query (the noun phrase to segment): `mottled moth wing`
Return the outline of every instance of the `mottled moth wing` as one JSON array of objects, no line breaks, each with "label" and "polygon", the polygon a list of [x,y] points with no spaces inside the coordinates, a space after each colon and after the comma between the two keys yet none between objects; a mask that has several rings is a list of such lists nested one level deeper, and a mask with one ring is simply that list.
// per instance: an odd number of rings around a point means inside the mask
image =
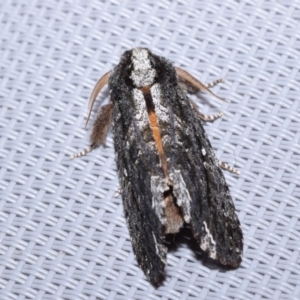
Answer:
[{"label": "mottled moth wing", "polygon": [[243,242],[242,231],[226,181],[200,120],[200,115],[195,105],[188,99],[185,86],[189,84],[193,87],[214,95],[209,89],[209,85],[205,85],[183,70],[175,67],[165,58],[155,55],[146,48],[135,48],[123,54],[119,63],[112,71],[105,74],[97,83],[90,99],[89,117],[94,102],[102,87],[108,82],[110,91],[111,103],[101,108],[95,121],[91,138],[91,144],[88,148],[72,157],[82,156],[101,144],[103,145],[112,119],[117,166],[125,215],[134,252],[138,263],[152,284],[158,284],[163,277],[167,250],[163,244],[166,233],[178,233],[184,222],[190,223],[195,239],[199,242],[200,248],[212,258],[225,265],[237,267],[242,260]]},{"label": "mottled moth wing", "polygon": [[[216,260],[225,265],[236,267],[240,264],[242,258],[243,244],[243,238],[239,220],[235,212],[235,208],[230,194],[229,189],[210,143],[195,109],[191,104],[185,92],[181,88],[178,82],[174,68],[166,59],[159,57],[156,61],[156,68],[165,71],[160,73],[159,81],[161,93],[160,111],[165,111],[168,116],[165,120],[161,119],[160,125],[164,143],[165,153],[169,160],[169,173],[180,173],[182,177],[190,196],[190,215],[185,214],[185,220],[190,219],[190,221],[194,236],[199,243],[202,250],[208,253],[208,256]],[[183,188],[178,185],[178,189]]]},{"label": "mottled moth wing", "polygon": [[[159,167],[159,158],[156,151],[154,151],[155,144],[151,130],[149,126],[147,111],[144,99],[140,99],[139,103],[135,103],[139,95],[134,96],[126,81],[129,70],[125,62],[121,60],[120,64],[115,68],[111,76],[109,83],[111,99],[114,105],[113,116],[113,127],[117,166],[125,215],[127,222],[134,252],[138,263],[146,275],[153,284],[159,283],[163,277],[167,250],[163,245],[164,236],[162,232],[162,225],[157,215],[152,207],[151,176],[162,176],[162,172]],[[137,124],[141,125],[144,121],[144,132],[137,128]]]},{"label": "mottled moth wing", "polygon": [[[191,226],[195,237],[198,241],[202,250],[208,253],[209,257],[218,260],[221,264],[237,267],[240,263],[242,258],[243,244],[243,238],[239,220],[235,212],[235,208],[226,182],[222,171],[214,154],[213,150],[200,121],[195,119],[194,129],[195,131],[195,143],[196,147],[192,150],[193,154],[186,159],[191,163],[194,163],[195,175],[198,179],[196,184],[191,184],[190,191],[194,191],[197,196],[192,197],[191,214]],[[190,177],[186,173],[184,178]]]}]

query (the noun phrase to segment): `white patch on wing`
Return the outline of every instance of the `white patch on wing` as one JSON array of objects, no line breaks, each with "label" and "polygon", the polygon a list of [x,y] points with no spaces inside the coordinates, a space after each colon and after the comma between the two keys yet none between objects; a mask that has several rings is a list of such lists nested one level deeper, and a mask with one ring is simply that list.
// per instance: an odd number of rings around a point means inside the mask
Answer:
[{"label": "white patch on wing", "polygon": [[180,170],[174,170],[174,172],[170,173],[169,176],[173,184],[173,193],[177,200],[177,205],[182,208],[182,210],[184,217],[185,222],[189,223],[190,221],[190,210],[191,198],[188,190],[184,181]]},{"label": "white patch on wing", "polygon": [[147,109],[146,104],[143,93],[138,89],[133,89],[133,97],[134,105],[136,109],[134,117],[135,117],[136,121],[136,123],[140,131],[142,131],[144,128],[149,127],[149,121]]},{"label": "white patch on wing", "polygon": [[169,112],[167,108],[162,105],[161,96],[161,91],[160,84],[156,83],[150,88],[153,104],[154,102],[155,111],[158,121],[158,125],[160,122],[170,122]]},{"label": "white patch on wing", "polygon": [[167,263],[166,260],[163,255],[164,255],[164,252],[165,254],[167,249],[166,247],[162,245],[157,243],[156,237],[153,231],[152,232],[152,233],[155,245],[156,253],[159,256],[161,261],[165,264]]},{"label": "white patch on wing", "polygon": [[152,202],[152,206],[154,209],[162,225],[166,225],[167,219],[165,213],[165,209],[164,192],[169,190],[169,187],[165,181],[158,176],[151,176],[151,184]]},{"label": "white patch on wing", "polygon": [[201,151],[204,157],[206,155],[206,151],[203,147],[201,150]]},{"label": "white patch on wing", "polygon": [[216,259],[216,243],[214,240],[212,235],[209,230],[206,222],[205,221],[203,222],[205,233],[205,235],[201,234],[202,235],[201,240],[200,248],[204,251],[208,251],[211,258]]},{"label": "white patch on wing", "polygon": [[184,222],[184,221],[179,211],[179,209],[174,202],[174,198],[172,194],[166,195],[165,192],[170,192],[170,187],[168,184],[168,178],[162,178],[158,176],[152,176],[151,179],[152,206],[162,225],[164,225],[164,234],[173,233],[178,233]]},{"label": "white patch on wing", "polygon": [[166,144],[170,144],[171,140],[171,137],[168,135],[164,135],[162,138],[162,145],[165,146]]},{"label": "white patch on wing", "polygon": [[132,50],[132,57],[131,57],[133,65],[133,70],[130,76],[135,86],[138,87],[148,86],[153,85],[156,74],[156,70],[152,68],[150,63],[148,50],[140,48],[136,48]]}]

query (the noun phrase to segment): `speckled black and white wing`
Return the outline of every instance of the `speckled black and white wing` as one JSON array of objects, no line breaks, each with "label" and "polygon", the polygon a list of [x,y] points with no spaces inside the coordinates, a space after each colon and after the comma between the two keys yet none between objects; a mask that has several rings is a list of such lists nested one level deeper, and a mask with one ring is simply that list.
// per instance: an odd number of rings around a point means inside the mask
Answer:
[{"label": "speckled black and white wing", "polygon": [[155,107],[157,114],[163,113],[159,119],[165,154],[168,161],[169,178],[173,179],[174,193],[177,198],[177,204],[182,207],[185,221],[191,224],[194,236],[199,243],[202,250],[208,253],[208,256],[225,265],[236,267],[240,264],[242,258],[243,244],[242,231],[229,190],[222,171],[219,166],[213,150],[196,111],[189,101],[185,92],[180,88],[174,67],[165,59],[161,57],[155,57],[154,62],[156,70],[161,70],[157,83],[160,95]]},{"label": "speckled black and white wing", "polygon": [[242,232],[230,193],[221,169],[200,120],[199,115],[203,117],[187,97],[184,86],[191,84],[195,88],[214,94],[202,83],[182,69],[174,68],[168,60],[154,54],[146,48],[135,48],[124,53],[118,65],[99,79],[90,97],[88,121],[92,108],[97,96],[105,84],[109,84],[111,102],[100,109],[93,127],[90,146],[79,153],[72,155],[72,158],[84,155],[105,142],[106,136],[112,120],[117,166],[125,215],[134,252],[138,263],[146,275],[153,284],[158,284],[164,275],[167,249],[163,244],[166,234],[178,232],[185,222],[191,224],[192,231],[201,248],[210,257],[225,265],[236,267],[241,263],[243,248]]},{"label": "speckled black and white wing", "polygon": [[[191,225],[195,238],[199,243],[202,250],[208,253],[208,256],[218,261],[224,265],[235,267],[239,266],[242,259],[243,245],[243,238],[239,220],[236,214],[234,205],[225,178],[216,158],[213,150],[200,121],[191,113],[193,117],[189,119],[190,121],[195,117],[193,130],[194,130],[194,139],[185,136],[185,132],[179,129],[177,130],[178,135],[184,137],[186,143],[191,145],[184,159],[180,158],[177,161],[177,166],[194,166],[189,169],[181,168],[183,176],[191,195]],[[193,141],[195,146],[189,143]],[[190,122],[189,126],[193,126]]]},{"label": "speckled black and white wing", "polygon": [[225,265],[236,267],[241,263],[243,244],[242,233],[228,187],[213,150],[203,128],[197,112],[180,86],[176,71],[169,61],[153,54],[148,49],[136,48],[123,54],[120,62],[111,73],[109,80],[110,93],[113,109],[112,116],[116,159],[124,209],[134,252],[139,265],[153,284],[159,283],[164,273],[167,249],[163,245],[165,234],[178,232],[184,222],[191,224],[194,236],[199,243],[201,249],[214,259]]},{"label": "speckled black and white wing", "polygon": [[[134,252],[138,263],[146,275],[153,284],[159,283],[163,277],[167,250],[163,245],[164,234],[163,233],[163,227],[157,215],[152,206],[152,202],[153,194],[151,188],[151,178],[162,177],[162,171],[159,165],[159,158],[155,146],[155,142],[149,124],[147,110],[143,94],[137,89],[133,89],[132,82],[128,80],[132,70],[132,65],[130,65],[130,52],[123,54],[120,64],[114,69],[109,82],[111,100],[114,106],[113,115],[113,127],[117,166],[125,215],[131,239]],[[163,192],[160,197],[163,199]]]}]

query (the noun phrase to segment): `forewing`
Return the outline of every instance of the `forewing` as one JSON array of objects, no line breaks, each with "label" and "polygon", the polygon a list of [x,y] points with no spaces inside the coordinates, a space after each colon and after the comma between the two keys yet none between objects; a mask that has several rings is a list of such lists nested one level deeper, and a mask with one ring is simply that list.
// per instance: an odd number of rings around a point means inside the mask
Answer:
[{"label": "forewing", "polygon": [[161,224],[150,205],[151,197],[137,194],[141,192],[140,187],[138,182],[134,183],[125,179],[121,180],[122,184],[122,196],[125,215],[129,230],[133,249],[138,263],[150,281],[155,285],[159,283],[163,277],[164,273],[164,269],[166,262],[166,249],[163,245],[163,240],[161,237]]},{"label": "forewing", "polygon": [[125,215],[134,252],[138,263],[146,275],[153,284],[158,284],[163,276],[166,259],[166,254],[167,250],[163,244],[164,237],[163,232],[163,227],[160,220],[153,207],[153,185],[151,188],[151,181],[155,178],[160,178],[162,171],[158,169],[159,159],[156,151],[154,151],[155,144],[150,127],[148,132],[141,132],[139,122],[143,122],[144,113],[148,113],[142,108],[131,104],[134,102],[134,95],[133,91],[117,88],[120,86],[119,81],[112,76],[110,84],[111,94],[111,99],[114,104],[113,119],[114,142],[115,146],[117,166]]},{"label": "forewing", "polygon": [[[187,157],[184,162],[179,156],[176,163],[189,172],[183,172],[183,177],[185,181],[189,186],[192,201],[191,206],[191,223],[193,232],[195,237],[198,241],[202,250],[208,253],[209,257],[218,260],[221,264],[237,267],[240,263],[242,258],[243,244],[243,239],[242,232],[229,189],[208,138],[194,108],[188,104],[181,107],[181,120],[184,120],[182,126],[177,129],[177,133],[181,138],[185,145],[190,145]],[[183,129],[189,127],[188,133]],[[190,174],[193,174],[192,178]]]},{"label": "forewing", "polygon": [[[168,75],[161,78],[160,87],[162,96],[160,101],[161,111],[166,110],[168,117],[168,122],[161,122],[161,132],[165,138],[164,148],[168,161],[170,174],[177,174],[177,179],[174,183],[174,191],[176,191],[176,197],[184,195],[177,204],[182,207],[186,221],[190,219],[194,236],[198,241],[202,250],[208,253],[208,256],[219,261],[225,265],[236,267],[240,264],[242,258],[243,240],[241,228],[228,187],[213,150],[196,111],[180,86],[173,67],[166,61],[161,62]],[[190,214],[183,210],[188,206]]]},{"label": "forewing", "polygon": [[[222,171],[215,156],[212,148],[203,128],[197,134],[198,145],[201,145],[203,159],[206,176],[207,188],[207,196],[200,204],[198,199],[193,199],[195,211],[196,212],[192,218],[193,229],[195,237],[199,240],[201,249],[209,253],[209,256],[220,261],[222,264],[237,267],[240,263],[242,259],[243,243],[243,239],[242,232],[239,220],[236,214],[234,204],[231,197],[230,192]],[[200,124],[199,129],[203,126]]]}]

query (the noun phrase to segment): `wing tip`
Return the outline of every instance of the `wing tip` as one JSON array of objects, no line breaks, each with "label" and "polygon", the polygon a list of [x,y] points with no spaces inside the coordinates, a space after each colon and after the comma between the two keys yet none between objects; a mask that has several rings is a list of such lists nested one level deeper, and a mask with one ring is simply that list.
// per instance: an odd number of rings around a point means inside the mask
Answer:
[{"label": "wing tip", "polygon": [[219,257],[218,259],[219,263],[223,265],[234,269],[239,267],[242,261],[242,255],[239,254],[239,255],[232,257],[227,257],[229,256],[223,257]]},{"label": "wing tip", "polygon": [[165,275],[164,268],[162,268],[162,270],[157,271],[159,272],[150,272],[147,276],[148,279],[155,288],[156,286],[156,288],[162,285],[162,284],[165,279]]},{"label": "wing tip", "polygon": [[209,258],[215,262],[219,262],[221,265],[232,268],[238,268],[242,262],[243,252],[243,243],[242,232],[240,227],[238,227],[237,234],[233,237],[236,239],[236,243],[233,245],[227,245],[223,248],[218,245],[218,241],[214,240],[207,227],[206,222],[203,222],[205,235],[203,236],[197,231],[193,230],[193,234],[195,239],[199,244],[200,248],[205,254],[207,258]]}]

